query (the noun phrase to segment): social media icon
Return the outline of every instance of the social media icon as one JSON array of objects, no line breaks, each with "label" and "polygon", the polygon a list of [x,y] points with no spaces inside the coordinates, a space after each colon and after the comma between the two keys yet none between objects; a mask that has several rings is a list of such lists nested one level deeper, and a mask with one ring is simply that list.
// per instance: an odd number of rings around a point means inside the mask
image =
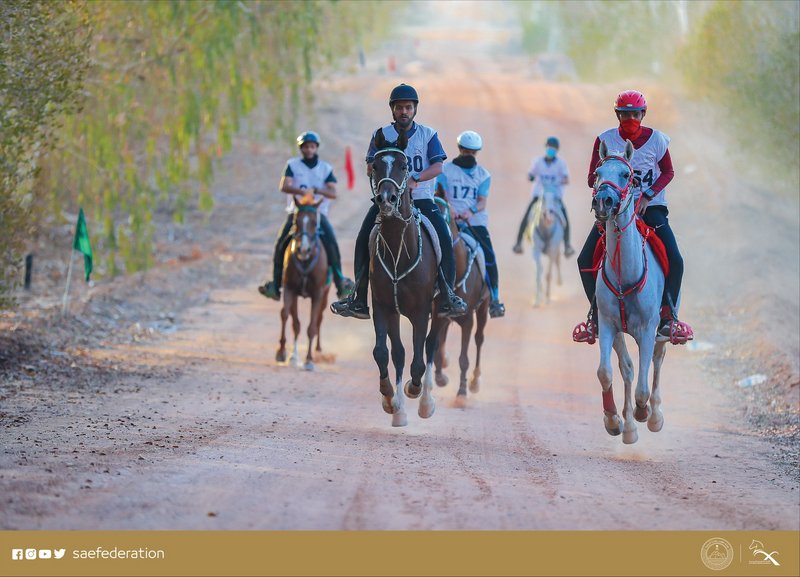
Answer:
[{"label": "social media icon", "polygon": [[28,560],[35,560],[37,557],[37,550],[35,549],[29,548],[25,550],[25,559]]},{"label": "social media icon", "polygon": [[51,550],[47,549],[42,549],[38,550],[38,555],[39,559],[50,559],[52,556]]},{"label": "social media icon", "polygon": [[23,550],[21,549],[12,549],[12,560],[23,560]]},{"label": "social media icon", "polygon": [[63,549],[58,549],[54,550],[54,555],[55,559],[59,559],[63,558],[65,553],[65,549],[61,548]]}]

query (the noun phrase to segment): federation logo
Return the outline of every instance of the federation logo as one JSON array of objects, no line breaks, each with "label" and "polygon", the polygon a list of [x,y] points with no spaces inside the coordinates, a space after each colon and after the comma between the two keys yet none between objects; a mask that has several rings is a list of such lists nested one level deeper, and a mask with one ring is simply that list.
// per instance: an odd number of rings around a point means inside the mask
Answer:
[{"label": "federation logo", "polygon": [[706,567],[712,570],[719,571],[728,567],[734,559],[734,551],[732,546],[727,540],[720,538],[712,538],[705,542],[701,548],[700,556],[703,563]]},{"label": "federation logo", "polygon": [[751,564],[768,564],[770,563],[774,566],[780,566],[780,563],[773,556],[778,555],[778,551],[773,551],[769,553],[765,550],[762,542],[755,540],[753,540],[749,548],[752,552],[755,559],[748,562]]}]

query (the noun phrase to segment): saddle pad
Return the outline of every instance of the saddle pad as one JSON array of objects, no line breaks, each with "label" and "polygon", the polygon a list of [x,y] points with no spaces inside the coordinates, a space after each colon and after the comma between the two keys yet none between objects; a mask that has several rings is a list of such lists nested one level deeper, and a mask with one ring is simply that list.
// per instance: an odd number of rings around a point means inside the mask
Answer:
[{"label": "saddle pad", "polygon": [[[485,254],[482,248],[477,240],[469,234],[463,233],[460,236],[465,243],[469,248],[468,258],[472,257],[476,259],[481,278],[487,278]],[[465,283],[467,277],[464,277],[461,284]],[[468,264],[468,270],[469,268],[469,262]]]},{"label": "saddle pad", "polygon": [[[435,251],[437,266],[441,264],[441,247],[438,240],[438,236],[432,224],[426,216],[417,212],[417,215],[420,219],[421,228],[424,230],[423,234],[427,233]],[[375,245],[379,226],[376,222],[370,234],[369,240],[370,254],[375,254]]]},{"label": "saddle pad", "polygon": [[[666,252],[665,246],[655,233],[653,228],[646,225],[640,217],[636,219],[637,228],[642,236],[648,235],[647,240],[654,255],[662,268],[665,278],[669,273],[669,263]],[[604,235],[602,235],[597,243],[593,254],[592,265],[593,273],[596,278],[603,257],[604,249]]]}]

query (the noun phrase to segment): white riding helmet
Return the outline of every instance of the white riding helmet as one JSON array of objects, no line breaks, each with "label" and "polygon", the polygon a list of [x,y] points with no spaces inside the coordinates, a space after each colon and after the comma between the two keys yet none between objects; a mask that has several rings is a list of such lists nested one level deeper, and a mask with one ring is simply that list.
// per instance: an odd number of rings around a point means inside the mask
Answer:
[{"label": "white riding helmet", "polygon": [[457,138],[457,144],[462,148],[475,151],[481,150],[482,146],[482,138],[477,132],[468,130],[461,133]]}]

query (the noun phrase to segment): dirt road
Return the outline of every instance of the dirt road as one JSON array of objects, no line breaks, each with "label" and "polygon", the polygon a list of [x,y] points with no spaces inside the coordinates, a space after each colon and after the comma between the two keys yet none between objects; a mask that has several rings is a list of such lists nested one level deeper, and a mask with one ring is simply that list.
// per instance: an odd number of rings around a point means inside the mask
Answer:
[{"label": "dirt road", "polygon": [[[749,432],[742,408],[707,367],[705,353],[671,346],[663,373],[664,430],[656,435],[640,424],[638,444],[627,446],[604,431],[597,369],[599,348],[571,343],[570,330],[585,315],[586,306],[573,258],[562,263],[564,281],[549,306],[532,308],[533,260],[510,251],[519,219],[530,193],[525,173],[549,134],[557,135],[573,176],[566,196],[578,248],[592,224],[584,175],[593,136],[613,123],[611,100],[624,86],[545,81],[531,74],[528,60],[513,54],[514,28],[505,18],[487,25],[488,8],[438,13],[438,25],[410,28],[354,75],[320,81],[319,106],[309,124],[327,140],[321,152],[336,161],[347,144],[360,160],[371,130],[389,119],[385,96],[398,81],[414,83],[421,95],[418,121],[435,127],[452,158],[456,135],[466,128],[479,131],[486,144],[479,160],[493,173],[489,225],[498,254],[506,318],[488,323],[482,388],[463,410],[453,407],[455,371],[449,368],[450,386],[436,390],[437,412],[429,421],[416,417],[416,401],[409,401],[409,426],[395,429],[381,409],[371,323],[327,315],[322,328],[323,348],[337,358],[309,373],[273,362],[279,331],[278,305],[254,291],[267,267],[280,208],[275,188],[285,153],[262,146],[253,136],[242,136],[214,186],[220,199],[209,235],[203,238],[204,258],[223,263],[216,277],[189,280],[170,270],[156,271],[148,278],[164,290],[187,294],[208,289],[203,303],[180,312],[175,331],[139,343],[88,350],[82,362],[118,365],[121,374],[111,391],[85,383],[44,391],[22,388],[2,402],[5,415],[32,405],[18,422],[5,423],[0,461],[0,529],[444,529],[533,530],[799,529],[798,469],[777,467],[770,442]],[[699,340],[710,344],[722,297],[737,273],[723,266],[715,235],[726,233],[729,222],[704,224],[703,214],[725,210],[726,199],[747,197],[747,190],[726,165],[726,156],[671,92],[655,84],[642,84],[651,104],[647,121],[674,137],[671,149],[677,172],[671,191],[671,217],[687,262],[683,317],[694,325]],[[367,184],[358,162],[358,186],[335,205],[332,213],[349,271],[355,234],[366,206]],[[797,271],[778,294],[796,308]],[[484,51],[469,54],[459,49],[459,38],[480,37]],[[382,71],[385,54],[396,53],[400,68],[393,76]],[[766,250],[781,245],[778,230],[765,240]],[[451,337],[450,358],[458,356]]]}]

